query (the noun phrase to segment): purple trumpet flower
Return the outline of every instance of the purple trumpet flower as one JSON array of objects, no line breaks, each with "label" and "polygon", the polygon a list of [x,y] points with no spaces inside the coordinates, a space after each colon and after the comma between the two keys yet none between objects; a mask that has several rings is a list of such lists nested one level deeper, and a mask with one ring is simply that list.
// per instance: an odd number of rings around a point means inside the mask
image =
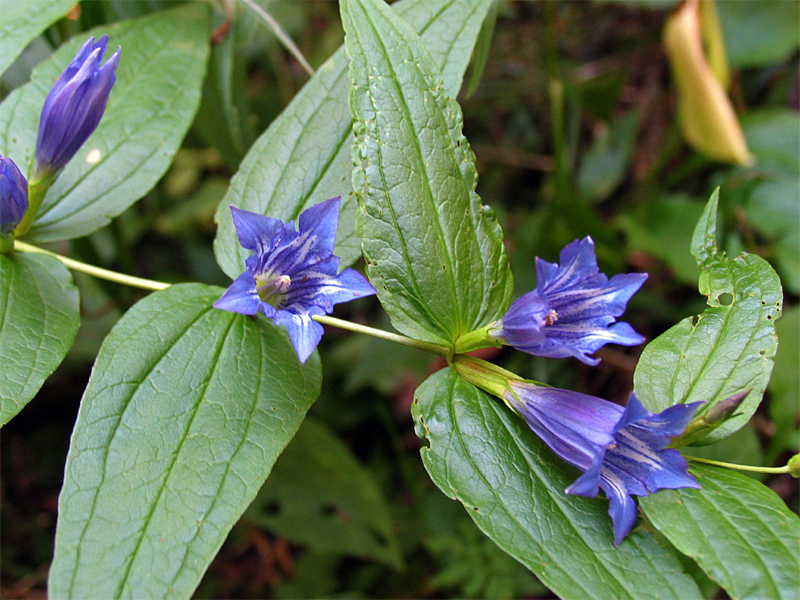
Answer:
[{"label": "purple trumpet flower", "polygon": [[28,208],[28,185],[24,176],[11,158],[0,156],[0,234],[10,234],[21,220]]},{"label": "purple trumpet flower", "polygon": [[523,381],[509,381],[504,396],[506,402],[522,416],[534,432],[561,458],[584,472],[565,492],[594,498],[601,488],[609,499],[609,514],[612,519],[615,545],[619,545],[631,530],[636,520],[637,506],[631,495],[643,496],[661,489],[700,488],[692,475],[688,474],[686,461],[678,451],[667,446],[672,438],[683,433],[701,402],[675,405],[657,414],[647,412],[633,393],[626,408],[603,399],[562,389],[546,387]]},{"label": "purple trumpet flower", "polygon": [[120,55],[120,48],[101,66],[101,62],[108,43],[108,36],[104,36],[96,42],[94,37],[89,38],[56,81],[45,99],[40,119],[32,180],[36,181],[58,173],[71,159],[97,126],[104,112],[110,91],[116,80],[116,70]]},{"label": "purple trumpet flower", "polygon": [[587,356],[608,343],[613,343],[630,346],[644,343],[644,339],[626,322],[616,322],[616,318],[624,313],[627,303],[647,278],[647,274],[620,274],[609,279],[599,270],[591,236],[568,244],[560,253],[560,265],[536,258],[537,276],[537,288],[514,301],[504,316],[488,327],[489,338],[533,355],[554,358],[574,357],[589,365],[596,366],[601,360]]},{"label": "purple trumpet flower", "polygon": [[246,260],[246,269],[231,285],[214,306],[221,309],[247,315],[254,315],[260,311],[277,325],[285,325],[300,361],[304,363],[319,343],[325,329],[311,318],[332,313],[333,305],[377,293],[364,276],[349,267],[337,275],[339,260],[333,253],[339,215],[340,198],[336,197],[311,207],[299,215],[299,233],[292,222],[285,223],[276,219],[231,207],[233,219],[241,245],[254,253]]}]

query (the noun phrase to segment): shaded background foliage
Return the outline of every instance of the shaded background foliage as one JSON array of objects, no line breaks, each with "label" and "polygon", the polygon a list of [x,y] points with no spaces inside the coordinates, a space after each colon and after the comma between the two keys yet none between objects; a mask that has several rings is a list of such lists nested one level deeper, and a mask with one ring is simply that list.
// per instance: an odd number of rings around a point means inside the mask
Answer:
[{"label": "shaded background foliage", "polygon": [[[731,95],[751,151],[760,159],[755,167],[732,167],[703,157],[684,144],[676,119],[676,97],[660,36],[672,1],[634,2],[508,2],[500,3],[483,73],[468,73],[459,100],[480,176],[477,192],[497,213],[506,235],[517,295],[535,285],[534,255],[553,261],[562,245],[590,233],[595,238],[601,269],[611,274],[628,270],[648,271],[649,281],[630,303],[625,319],[650,340],[681,319],[701,312],[705,304],[696,291],[698,270],[689,250],[692,230],[713,187],[721,186],[721,246],[733,256],[744,250],[766,257],[781,275],[786,295],[783,317],[777,323],[780,345],[767,397],[751,423],[719,443],[692,451],[707,457],[759,465],[778,464],[798,447],[798,188],[799,118],[797,3],[790,0],[717,3],[733,75]],[[310,411],[311,419],[281,457],[262,492],[234,530],[196,592],[196,597],[436,597],[547,598],[551,594],[527,571],[481,534],[459,505],[444,498],[424,472],[409,410],[414,389],[443,362],[409,349],[329,329],[323,341],[324,391]],[[56,250],[104,267],[159,280],[228,284],[213,256],[214,212],[246,150],[307,81],[307,75],[254,14],[238,3],[214,3],[212,64],[197,116],[170,170],[143,199],[92,236],[58,244]],[[5,427],[0,442],[2,474],[1,570],[3,597],[42,597],[52,551],[58,489],[77,407],[100,343],[120,315],[142,296],[138,291],[74,274],[82,295],[79,340],[33,402]],[[601,349],[602,364],[593,370],[575,361],[551,361],[505,350],[489,350],[492,359],[522,375],[622,402],[630,390],[639,349]],[[30,70],[65,40],[91,27],[160,10],[174,2],[84,1],[32,43],[0,80],[2,96],[28,79]],[[319,66],[344,40],[336,2],[262,2],[290,34],[314,68]],[[338,314],[385,328],[376,300],[369,299],[338,308]],[[785,475],[764,481],[794,508],[798,486]],[[696,569],[703,590],[712,598],[722,593]],[[233,11],[233,28],[225,30],[225,9]],[[562,102],[553,104],[553,86],[563,92]]]}]

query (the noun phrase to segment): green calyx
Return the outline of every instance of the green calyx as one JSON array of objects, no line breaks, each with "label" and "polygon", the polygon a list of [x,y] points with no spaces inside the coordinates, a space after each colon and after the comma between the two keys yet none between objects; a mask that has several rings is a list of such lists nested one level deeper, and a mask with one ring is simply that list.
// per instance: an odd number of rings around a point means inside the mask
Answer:
[{"label": "green calyx", "polygon": [[47,174],[33,178],[28,181],[28,209],[20,222],[14,230],[14,237],[21,237],[28,231],[38,215],[39,209],[47,191],[58,175],[58,172]]},{"label": "green calyx", "polygon": [[14,251],[14,237],[13,233],[0,233],[0,254],[4,254],[9,255]]},{"label": "green calyx", "polygon": [[501,343],[489,333],[494,324],[493,323],[481,328],[462,335],[455,341],[455,353],[461,354],[488,347],[500,347]]},{"label": "green calyx", "polygon": [[513,381],[524,381],[521,377],[496,365],[468,355],[458,354],[453,358],[452,365],[461,378],[481,389],[506,401],[505,394],[509,389],[509,383]]}]

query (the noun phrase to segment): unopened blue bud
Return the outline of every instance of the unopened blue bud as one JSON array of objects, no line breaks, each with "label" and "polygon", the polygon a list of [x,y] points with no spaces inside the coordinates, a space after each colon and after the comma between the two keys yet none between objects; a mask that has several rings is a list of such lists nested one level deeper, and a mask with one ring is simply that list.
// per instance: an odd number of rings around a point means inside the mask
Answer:
[{"label": "unopened blue bud", "polygon": [[5,234],[11,233],[20,221],[28,208],[28,192],[26,179],[14,162],[9,158],[0,156],[0,233]]},{"label": "unopened blue bud", "polygon": [[101,67],[101,62],[108,43],[108,35],[95,42],[95,37],[89,39],[55,82],[44,103],[40,119],[32,181],[37,181],[60,171],[71,159],[97,126],[105,109],[109,93],[116,80],[115,73],[120,54],[119,48]]}]

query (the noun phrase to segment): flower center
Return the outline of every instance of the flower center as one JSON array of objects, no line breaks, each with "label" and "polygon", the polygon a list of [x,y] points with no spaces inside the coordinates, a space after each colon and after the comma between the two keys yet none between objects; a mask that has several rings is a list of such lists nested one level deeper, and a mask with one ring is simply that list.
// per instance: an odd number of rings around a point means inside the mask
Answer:
[{"label": "flower center", "polygon": [[285,292],[291,287],[292,281],[290,275],[282,275],[270,277],[264,275],[255,277],[258,294],[261,300],[267,302],[273,306],[277,306],[282,299]]},{"label": "flower center", "polygon": [[551,310],[542,320],[542,325],[547,326],[551,325],[558,320],[558,316],[556,310]]}]

